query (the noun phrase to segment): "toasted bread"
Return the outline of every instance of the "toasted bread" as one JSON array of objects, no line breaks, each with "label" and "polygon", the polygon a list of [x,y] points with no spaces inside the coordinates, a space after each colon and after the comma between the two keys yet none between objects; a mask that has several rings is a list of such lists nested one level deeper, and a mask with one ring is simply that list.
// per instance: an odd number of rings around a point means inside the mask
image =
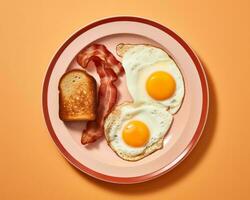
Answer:
[{"label": "toasted bread", "polygon": [[61,120],[66,121],[92,120],[96,120],[97,97],[97,87],[96,80],[90,75],[86,72],[82,70],[73,70],[64,74],[61,78],[59,82],[59,116]]}]

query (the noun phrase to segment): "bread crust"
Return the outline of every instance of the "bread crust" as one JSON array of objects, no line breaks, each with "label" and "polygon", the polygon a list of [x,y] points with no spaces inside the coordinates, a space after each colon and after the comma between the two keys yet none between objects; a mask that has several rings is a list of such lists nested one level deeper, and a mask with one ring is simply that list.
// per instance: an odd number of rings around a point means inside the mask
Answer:
[{"label": "bread crust", "polygon": [[97,84],[95,79],[85,71],[79,69],[75,69],[65,73],[61,78],[59,82],[58,88],[59,92],[59,118],[64,121],[83,121],[81,120],[91,121],[96,119],[97,99]]}]

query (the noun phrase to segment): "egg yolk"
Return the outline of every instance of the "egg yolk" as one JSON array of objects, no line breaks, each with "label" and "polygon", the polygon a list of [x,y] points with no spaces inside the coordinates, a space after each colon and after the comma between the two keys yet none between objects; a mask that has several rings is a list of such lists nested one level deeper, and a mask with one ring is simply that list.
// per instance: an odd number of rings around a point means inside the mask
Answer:
[{"label": "egg yolk", "polygon": [[170,98],[174,93],[176,88],[176,84],[174,79],[171,75],[167,73],[162,71],[157,71],[159,72],[155,72],[148,77],[146,84],[146,89],[148,93],[153,99],[158,100],[164,100]]},{"label": "egg yolk", "polygon": [[135,147],[141,147],[143,146],[148,142],[150,133],[148,128],[147,125],[140,121],[131,121],[127,124],[126,124],[123,130],[122,135],[124,142],[130,146]]}]

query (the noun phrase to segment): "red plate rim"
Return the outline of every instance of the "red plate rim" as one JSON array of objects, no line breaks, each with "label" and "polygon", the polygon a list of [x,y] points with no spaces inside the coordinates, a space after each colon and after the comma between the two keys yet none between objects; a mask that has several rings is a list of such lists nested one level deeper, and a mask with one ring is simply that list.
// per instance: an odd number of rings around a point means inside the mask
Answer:
[{"label": "red plate rim", "polygon": [[[127,184],[138,183],[148,181],[160,176],[168,172],[179,164],[183,160],[187,157],[197,143],[201,135],[206,122],[208,111],[209,101],[208,90],[208,86],[207,81],[204,70],[198,58],[186,42],[170,29],[156,22],[143,18],[131,16],[118,16],[99,20],[88,25],[84,27],[71,36],[60,48],[55,55],[49,65],[44,81],[43,85],[42,100],[43,111],[46,124],[50,134],[53,140],[63,155],[68,161],[78,169],[83,172],[91,176],[101,180],[114,183]],[[156,171],[142,176],[132,177],[119,177],[109,176],[95,171],[89,168],[82,164],[73,157],[63,146],[57,137],[52,126],[49,115],[48,108],[47,96],[48,92],[48,87],[51,74],[56,63],[61,54],[68,45],[81,34],[97,26],[108,23],[117,21],[127,21],[138,22],[150,25],[159,29],[166,33],[172,37],[184,48],[191,58],[195,65],[199,75],[201,81],[202,93],[202,111],[198,126],[193,137],[191,141],[183,151],[176,159],[166,166]]]}]

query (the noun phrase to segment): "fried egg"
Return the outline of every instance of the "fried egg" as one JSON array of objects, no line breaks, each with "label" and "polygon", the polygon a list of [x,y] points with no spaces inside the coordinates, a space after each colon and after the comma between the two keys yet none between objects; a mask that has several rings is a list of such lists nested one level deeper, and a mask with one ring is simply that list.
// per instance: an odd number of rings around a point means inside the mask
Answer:
[{"label": "fried egg", "polygon": [[108,116],[105,121],[104,127],[105,131],[105,136],[107,141],[109,145],[116,154],[124,160],[133,161],[139,160],[154,152],[159,149],[163,148],[163,139],[171,125],[173,119],[172,115],[168,112],[164,106],[160,104],[152,102],[130,102],[128,103],[124,103],[116,107]]},{"label": "fried egg", "polygon": [[179,69],[174,61],[170,58],[166,52],[159,48],[154,47],[147,45],[135,45],[127,51],[124,55],[122,60],[122,64],[125,70],[128,89],[134,101],[151,101],[155,102],[160,103],[169,109],[169,112],[173,114],[177,112],[181,105],[184,95],[184,83],[182,75]]}]

